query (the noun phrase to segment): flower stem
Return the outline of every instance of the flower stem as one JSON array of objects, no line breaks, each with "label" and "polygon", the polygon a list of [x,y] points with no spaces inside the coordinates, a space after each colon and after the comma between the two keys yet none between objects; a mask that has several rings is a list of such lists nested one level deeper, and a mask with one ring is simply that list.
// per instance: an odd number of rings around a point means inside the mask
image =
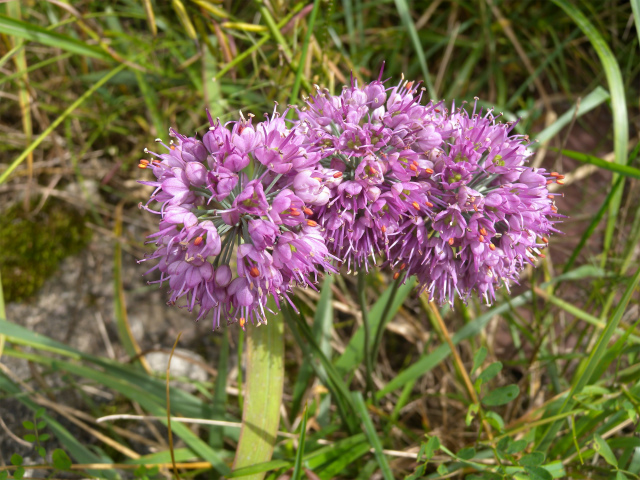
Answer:
[{"label": "flower stem", "polygon": [[[282,317],[268,314],[268,325],[259,326],[248,324],[247,329],[245,397],[243,408],[242,428],[233,466],[234,470],[271,460],[279,425],[284,379],[284,327]],[[263,480],[265,472],[241,477],[242,479]],[[271,299],[268,306],[271,310],[277,310]]]},{"label": "flower stem", "polygon": [[364,330],[364,351],[366,374],[366,388],[365,393],[368,398],[373,392],[373,382],[372,375],[373,373],[371,349],[370,340],[371,342],[371,336],[365,290],[366,288],[366,272],[362,267],[358,274],[358,298],[362,315]]}]

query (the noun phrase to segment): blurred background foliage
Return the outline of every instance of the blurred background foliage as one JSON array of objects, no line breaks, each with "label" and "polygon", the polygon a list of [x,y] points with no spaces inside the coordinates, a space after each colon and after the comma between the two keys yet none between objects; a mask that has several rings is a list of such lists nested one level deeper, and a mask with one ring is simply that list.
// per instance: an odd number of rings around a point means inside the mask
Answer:
[{"label": "blurred background foliage", "polygon": [[[638,147],[640,68],[640,3],[635,1],[534,0],[318,0],[314,2],[199,0],[93,2],[23,1],[0,4],[0,208],[2,212],[0,267],[8,300],[21,300],[47,272],[42,268],[89,242],[92,231],[114,242],[116,296],[112,335],[123,350],[119,360],[80,351],[25,329],[23,318],[0,323],[1,355],[30,362],[31,377],[20,377],[0,362],[0,398],[17,400],[37,414],[22,434],[55,473],[71,468],[103,478],[170,476],[171,458],[163,429],[150,443],[151,432],[92,423],[93,418],[110,413],[139,412],[166,417],[163,374],[149,372],[128,327],[121,248],[139,259],[144,254],[143,239],[154,227],[141,221],[136,206],[149,193],[136,182],[143,177],[135,167],[157,136],[166,139],[169,127],[202,135],[206,128],[205,108],[225,122],[237,118],[239,110],[257,117],[305,98],[316,83],[336,93],[353,79],[363,83],[382,75],[392,86],[403,78],[422,81],[428,97],[459,103],[477,98],[509,120],[519,118],[517,130],[538,139],[531,162],[565,173],[565,198],[557,206],[568,218],[539,268],[525,273],[522,283],[489,310],[475,301],[438,312],[404,286],[396,291],[385,273],[368,275],[364,287],[371,304],[369,321],[385,328],[379,355],[371,358],[372,370],[362,366],[367,355],[354,280],[345,276],[326,283],[321,295],[299,292],[302,319],[287,313],[287,376],[282,429],[290,433],[277,444],[273,462],[253,469],[276,478],[498,478],[640,478],[640,441],[636,433],[640,395],[637,275],[640,219]],[[242,366],[242,334],[234,327],[217,338],[216,374],[191,393],[173,388],[170,410],[174,415],[238,422],[242,406],[242,368],[230,370],[234,359]],[[177,422],[175,456],[184,477],[228,475],[239,430],[230,425],[192,430]],[[80,392],[77,381],[114,394],[113,401],[103,406],[83,392],[81,406],[65,410],[36,389],[62,376],[68,389]],[[0,470],[18,475],[22,463],[3,451],[1,461],[15,467]],[[69,422],[84,425],[81,440],[69,432]],[[70,454],[72,468],[61,454],[46,456],[57,445]],[[309,430],[299,438],[301,424]]]}]

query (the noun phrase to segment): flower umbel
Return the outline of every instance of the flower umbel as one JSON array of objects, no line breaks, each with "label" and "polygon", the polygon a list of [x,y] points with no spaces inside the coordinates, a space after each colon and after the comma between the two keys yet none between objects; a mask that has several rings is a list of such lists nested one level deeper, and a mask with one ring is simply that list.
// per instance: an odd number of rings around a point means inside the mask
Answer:
[{"label": "flower umbel", "polygon": [[[336,272],[331,262],[336,259],[327,252],[315,222],[307,217],[313,213],[310,207],[326,203],[328,196],[320,185],[301,185],[300,179],[318,162],[320,156],[306,151],[295,129],[287,129],[282,118],[275,111],[272,117],[254,127],[250,118],[224,125],[210,118],[211,127],[201,140],[187,137],[171,130],[172,142],[168,146],[158,141],[168,152],[155,155],[155,161],[141,161],[141,167],[153,169],[157,181],[143,182],[156,188],[149,201],[141,207],[160,216],[159,231],[149,237],[158,249],[146,259],[160,260],[148,273],[157,269],[161,272],[160,284],[168,281],[170,289],[169,305],[182,299],[189,312],[199,305],[198,319],[210,314],[216,329],[222,321],[232,321],[266,323],[265,311],[268,297],[274,296],[277,306],[283,298],[290,303],[289,294],[294,286],[313,286],[322,272]],[[161,204],[158,212],[148,207],[151,201]]]}]

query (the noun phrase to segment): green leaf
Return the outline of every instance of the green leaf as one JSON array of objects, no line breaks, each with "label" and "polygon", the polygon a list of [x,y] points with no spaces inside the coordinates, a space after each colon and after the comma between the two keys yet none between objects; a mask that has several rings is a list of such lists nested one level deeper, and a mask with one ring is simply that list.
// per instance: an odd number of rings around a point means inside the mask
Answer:
[{"label": "green leaf", "polygon": [[307,408],[305,407],[301,424],[300,429],[300,435],[299,439],[298,450],[296,454],[296,458],[294,466],[294,470],[291,479],[294,480],[300,480],[302,475],[303,467],[303,459],[305,447],[306,432],[307,418]]},{"label": "green leaf", "polygon": [[[43,416],[45,412],[45,408],[41,407],[35,412],[34,416],[36,419],[41,417]],[[44,428],[39,426],[43,422],[46,426],[46,422],[43,421],[38,424],[38,428]]]},{"label": "green leaf", "polygon": [[7,470],[3,470],[1,471],[0,472],[0,480],[6,480],[8,477],[8,472]]},{"label": "green leaf", "polygon": [[485,412],[485,418],[488,422],[488,423],[499,431],[503,431],[505,426],[503,418],[497,413],[492,411]]},{"label": "green leaf", "polygon": [[28,442],[30,442],[32,443],[36,441],[36,436],[33,434],[27,434],[23,436],[23,439]]},{"label": "green leaf", "polygon": [[23,461],[23,457],[20,455],[16,453],[15,453],[10,457],[10,461],[12,465],[17,466],[22,465]]},{"label": "green leaf", "polygon": [[542,465],[545,459],[545,454],[539,451],[535,451],[526,455],[525,455],[520,459],[518,463],[523,466],[528,467],[536,467]]},{"label": "green leaf", "polygon": [[45,448],[43,447],[38,447],[37,450],[38,455],[43,458],[45,458],[47,453]]},{"label": "green leaf", "polygon": [[37,423],[36,428],[39,430],[41,430],[45,428],[46,426],[46,421],[41,421]]},{"label": "green leaf", "polygon": [[15,470],[13,474],[13,478],[16,480],[21,480],[23,477],[25,473],[25,471],[24,467],[20,466]]},{"label": "green leaf", "polygon": [[82,57],[90,57],[110,62],[114,60],[110,55],[99,47],[93,46],[59,33],[48,30],[38,25],[14,19],[0,14],[0,32],[30,41],[37,42],[44,45],[69,51]]},{"label": "green leaf", "polygon": [[479,374],[478,379],[485,383],[486,383],[492,379],[502,370],[503,366],[502,362],[495,362],[491,364]]},{"label": "green leaf", "polygon": [[472,374],[476,371],[475,370],[481,366],[486,358],[488,351],[483,345],[475,354],[473,358],[473,366],[470,372],[468,373]]},{"label": "green leaf", "polygon": [[528,444],[529,443],[525,440],[523,439],[512,442],[506,449],[505,452],[508,454],[516,454],[521,452],[524,451]]},{"label": "green leaf", "polygon": [[616,475],[615,480],[627,480],[628,478],[622,471],[618,470],[616,473]]},{"label": "green leaf", "polygon": [[508,385],[503,387],[500,387],[490,392],[481,399],[482,403],[487,406],[497,406],[506,404],[513,400],[518,396],[519,392],[519,388],[515,385]]},{"label": "green leaf", "polygon": [[479,410],[480,405],[476,403],[469,405],[465,420],[466,425],[469,426],[472,422]]},{"label": "green leaf", "polygon": [[[284,379],[284,322],[281,316],[268,314],[268,325],[247,325],[247,335],[245,396],[241,431],[234,462],[234,470],[240,468],[271,460],[273,450],[279,425]],[[268,306],[272,311],[277,311],[274,300],[270,298]],[[247,478],[260,479],[264,476],[259,474]]]},{"label": "green leaf", "polygon": [[57,448],[52,453],[52,459],[53,465],[56,469],[61,470],[68,470],[71,468],[72,464],[71,460],[67,454],[64,450]]},{"label": "green leaf", "polygon": [[552,480],[553,478],[550,472],[543,468],[538,466],[532,467],[525,467],[525,470],[529,475],[532,480]]},{"label": "green leaf", "polygon": [[374,450],[374,454],[379,465],[383,476],[387,480],[393,480],[394,477],[385,455],[384,455],[381,443],[370,417],[365,403],[361,393],[359,392],[352,392],[352,396],[361,421],[365,428],[365,433],[370,443]]},{"label": "green leaf", "polygon": [[465,460],[470,460],[474,458],[476,454],[475,448],[471,447],[466,447],[468,448],[464,448],[457,453],[457,457],[460,459]]},{"label": "green leaf", "polygon": [[[610,162],[588,154],[570,150],[563,149],[561,152],[566,157],[607,170],[632,178],[640,179],[640,170],[636,168],[628,166],[625,164],[621,164]],[[558,151],[558,149],[552,148],[552,150]]]},{"label": "green leaf", "polygon": [[40,442],[44,442],[48,440],[50,438],[50,434],[49,434],[46,433],[39,436],[39,440]]},{"label": "green leaf", "polygon": [[599,453],[605,460],[609,464],[618,469],[618,461],[611,448],[608,444],[597,432],[594,436],[594,447],[595,451]]},{"label": "green leaf", "polygon": [[433,457],[435,453],[440,447],[440,442],[438,437],[432,436],[428,440],[425,446],[424,455],[424,461],[428,461]]},{"label": "green leaf", "polygon": [[28,421],[23,421],[22,424],[24,428],[29,430],[33,430],[35,427],[33,422],[26,420]]}]

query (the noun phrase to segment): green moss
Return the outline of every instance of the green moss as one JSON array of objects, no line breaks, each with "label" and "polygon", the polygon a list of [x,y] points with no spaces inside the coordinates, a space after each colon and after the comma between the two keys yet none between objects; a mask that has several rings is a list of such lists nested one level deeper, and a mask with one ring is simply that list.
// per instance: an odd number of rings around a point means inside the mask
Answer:
[{"label": "green moss", "polygon": [[56,270],[61,260],[82,250],[89,242],[92,231],[85,226],[86,217],[67,205],[50,200],[41,211],[34,216],[26,215],[21,205],[15,205],[0,216],[0,265],[5,301],[21,301],[33,295]]}]

